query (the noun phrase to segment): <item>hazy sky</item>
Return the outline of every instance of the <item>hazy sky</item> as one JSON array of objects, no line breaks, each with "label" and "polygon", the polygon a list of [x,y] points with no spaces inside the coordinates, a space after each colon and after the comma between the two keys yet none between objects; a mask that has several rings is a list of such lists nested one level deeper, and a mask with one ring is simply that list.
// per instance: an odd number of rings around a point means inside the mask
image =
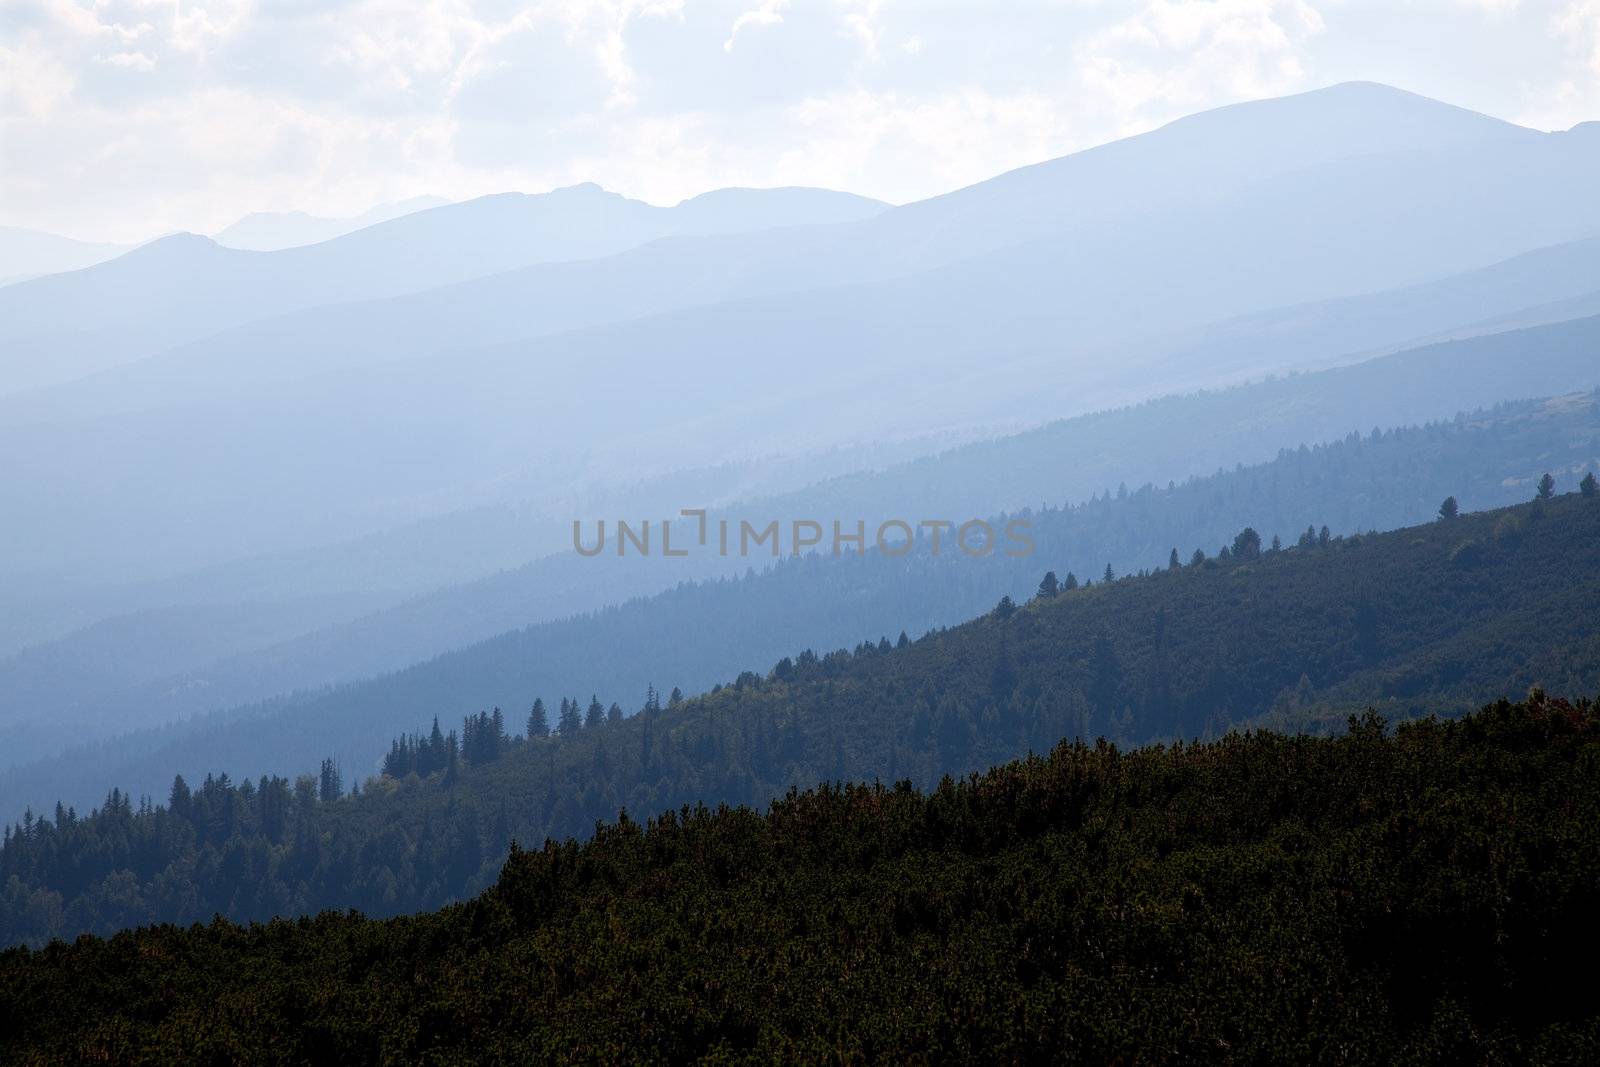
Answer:
[{"label": "hazy sky", "polygon": [[1011,167],[1126,135],[1205,107],[1356,79],[1379,80],[1543,129],[1600,117],[1600,0],[989,0],[971,3],[881,0],[557,0],[545,3],[247,0],[0,1],[0,221],[91,238],[133,240],[171,229],[217,230],[248,210],[293,209],[352,215],[379,201],[431,193],[458,199],[505,189],[536,191],[586,180],[660,204],[724,185],[811,184],[843,188],[899,202],[951,189]]}]

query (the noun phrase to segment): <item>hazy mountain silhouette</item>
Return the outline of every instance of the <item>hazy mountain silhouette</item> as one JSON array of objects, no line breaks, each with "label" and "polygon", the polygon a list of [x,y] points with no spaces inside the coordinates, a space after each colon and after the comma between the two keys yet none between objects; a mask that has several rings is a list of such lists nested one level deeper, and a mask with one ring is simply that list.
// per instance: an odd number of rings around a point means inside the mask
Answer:
[{"label": "hazy mountain silhouette", "polygon": [[505,193],[413,213],[313,245],[270,252],[241,251],[193,234],[172,235],[85,271],[35,279],[0,292],[0,347],[8,352],[0,370],[0,389],[6,392],[66,380],[132,360],[237,323],[307,306],[380,297],[441,286],[530,264],[605,256],[675,233],[723,233],[754,225],[762,229],[822,218],[857,219],[883,208],[876,201],[822,190],[775,190],[761,212],[765,191],[742,191],[724,204],[716,198],[683,208],[659,208],[585,184],[536,195]]},{"label": "hazy mountain silhouette", "polygon": [[111,259],[127,251],[129,246],[116,244],[84,242],[49,233],[16,227],[0,226],[0,285],[6,285],[42,275],[77,270]]},{"label": "hazy mountain silhouette", "polygon": [[[0,400],[0,425],[192,404],[211,404],[254,391],[269,383],[310,378],[335,370],[392,363],[601,324],[613,316],[644,317],[683,304],[713,302],[739,285],[745,274],[735,257],[699,273],[675,270],[660,262],[674,251],[670,243],[658,243],[631,255],[594,262],[531,267],[453,286],[381,300],[318,307],[250,323],[72,383]],[[1396,289],[1284,307],[1118,343],[1122,365],[1152,367],[1170,388],[1390,351],[1425,341],[1579,318],[1600,312],[1600,237],[1531,251],[1483,268]],[[1060,353],[1082,341],[1062,337]]]},{"label": "hazy mountain silhouette", "polygon": [[[1039,552],[1026,559],[919,553],[901,559],[812,557],[733,581],[686,584],[615,608],[513,630],[379,678],[272,701],[117,739],[0,776],[0,811],[44,806],[59,796],[87,807],[110,781],[158,796],[176,771],[194,780],[203,768],[239,777],[315,764],[330,752],[358,776],[376,764],[371,738],[426,724],[435,713],[448,723],[458,711],[500,705],[514,722],[533,696],[591,692],[629,704],[651,683],[697,692],[807,646],[820,652],[957,622],[989,610],[1002,594],[1025,602],[1046,569],[1095,575],[1108,559],[1120,574],[1143,568],[1165,569],[1168,550],[1212,549],[1248,524],[1291,545],[1306,522],[1322,520],[1338,535],[1428,521],[1445,495],[1456,495],[1465,511],[1526,501],[1541,470],[1558,470],[1563,491],[1600,463],[1591,448],[1600,418],[1600,393],[1577,393],[1543,402],[1508,404],[1423,428],[1349,433],[1326,445],[1282,450],[1268,463],[1189,480],[1161,491],[1150,485],[1068,509],[1048,508],[1031,515]],[[1057,445],[1087,438],[1117,440],[1141,422],[1261,405],[1268,418],[1281,418],[1316,394],[1308,381],[1292,391],[1232,398],[1190,398],[1054,430]],[[217,682],[228,672],[281,665],[296,646],[303,657],[326,651],[352,658],[362,650],[338,646],[363,630],[358,625],[144,688],[153,696]],[[1413,383],[1426,361],[1369,369],[1362,385]],[[560,574],[547,568],[517,576],[527,603],[560,582]],[[1059,465],[1059,454],[1039,455],[1040,435],[994,443],[994,450],[1032,449],[1039,466]],[[863,482],[892,490],[907,488],[902,471]],[[1308,410],[1314,425],[1333,412]],[[1348,382],[1322,383],[1345,396]],[[389,612],[391,626],[414,621]],[[919,465],[937,476],[937,461]]]},{"label": "hazy mountain silhouette", "polygon": [[[116,370],[0,403],[0,509],[11,519],[0,532],[7,583],[145,581],[259,554],[305,553],[427,520],[513,503],[558,515],[588,486],[658,482],[671,473],[760,456],[982,427],[1015,428],[1281,368],[1323,363],[1425,339],[1584,312],[1594,299],[1600,141],[1587,129],[1541,134],[1381,86],[1356,84],[1215,111],[899,209],[810,190],[729,190],[659,209],[584,185],[536,197],[509,194],[415,213],[316,245],[268,253],[236,251],[188,234],[153,243],[108,264],[0,290],[0,342],[9,386],[75,377],[97,365]],[[1465,371],[1480,404],[1520,387],[1515,360]],[[1548,334],[1564,358],[1592,359],[1586,324]],[[1156,446],[1177,447],[1176,426],[1155,425]],[[575,601],[611,592],[571,588]],[[1587,384],[1563,379],[1537,393]]]},{"label": "hazy mountain silhouette", "polygon": [[302,212],[255,212],[243,217],[212,236],[216,243],[229,248],[259,251],[271,251],[317,243],[360,229],[419,211],[446,205],[451,201],[435,196],[423,196],[400,201],[378,205],[357,216],[343,217],[321,217]]},{"label": "hazy mountain silhouette", "polygon": [[[755,455],[978,426],[1015,427],[1298,363],[1291,337],[1277,350],[1267,330],[1243,367],[1230,344],[1187,352],[1174,336],[1281,307],[1425,282],[1600,230],[1600,204],[1588,187],[1600,164],[1600,138],[1532,132],[1379,86],[1354,85],[1200,115],[1157,131],[855,223],[663,241],[609,258],[553,266],[428,295],[391,319],[338,308],[211,340],[167,361],[142,392],[131,379],[73,389],[172,407],[107,417],[19,398],[13,418],[41,424],[0,429],[0,454],[26,471],[6,492],[25,522],[13,534],[12,570],[82,567],[89,558],[153,572],[353,537],[427,515],[511,500],[551,501],[585,479],[633,479]],[[429,210],[310,248],[277,253],[204,252],[262,262],[384,243],[474,211],[555,211],[548,197]],[[1451,327],[1452,308],[1429,310],[1425,293],[1416,320],[1352,333],[1364,349]],[[660,212],[593,189],[565,190],[565,226],[584,211]],[[1528,290],[1539,301],[1571,298],[1575,280],[1558,272]],[[474,349],[454,345],[552,328],[566,331]],[[996,248],[997,235],[1031,217],[1033,239]],[[126,492],[150,470],[168,471],[157,494]],[[112,545],[90,517],[111,512],[121,519]],[[959,246],[977,254],[908,274]],[[1464,295],[1453,306],[1476,318],[1517,307],[1472,308]],[[1107,205],[1098,215],[1084,204],[1097,189]],[[1059,192],[1049,212],[1037,206],[1050,188]],[[456,239],[462,256],[483,242]],[[140,250],[153,258],[176,240]]]},{"label": "hazy mountain silhouette", "polygon": [[[694,302],[889,277],[939,266],[1054,234],[1073,233],[1066,273],[1050,269],[1065,250],[1052,246],[1040,261],[996,264],[1010,278],[1048,285],[1074,281],[1073,265],[1109,282],[1126,266],[1112,256],[1124,235],[1142,263],[1223,254],[1238,227],[1242,238],[1333,239],[1297,288],[1241,293],[1240,312],[1337,294],[1316,288],[1327,273],[1347,290],[1385,288],[1587,234],[1599,213],[1583,195],[1600,144],[1582,152],[1558,139],[1382,86],[1349,84],[1285,99],[1238,105],[1180,120],[1157,131],[1016,171],[950,194],[879,214],[872,202],[815,191],[728,192],[661,210],[583,185],[535,197],[505,194],[409,215],[314,247],[268,254],[270,259],[218,257],[184,237],[163,253],[95,277],[54,284],[0,301],[1,340],[17,348],[0,381],[8,389],[73,377],[238,322],[300,307],[413,291],[538,262],[605,256],[671,233],[711,233],[779,225],[798,202],[802,221],[859,219],[855,225],[707,243],[690,242],[658,266],[665,273],[727,272],[730,256],[740,264],[737,286],[689,297]],[[1307,208],[1330,195],[1384,223],[1341,241],[1337,214]],[[1242,217],[1209,228],[1186,216],[1251,190],[1259,194]],[[1509,167],[1533,209],[1523,232],[1509,225],[1502,183]],[[145,282],[145,291],[121,306],[107,301],[122,285],[130,271]],[[64,337],[55,337],[49,361],[37,350],[40,333],[88,334],[63,352]],[[584,279],[589,292],[624,294],[601,276]],[[765,202],[783,204],[768,216],[750,206]],[[1374,274],[1364,285],[1351,257]],[[1452,198],[1439,198],[1439,187],[1461,185]],[[1270,183],[1297,175],[1302,179],[1278,190]],[[1400,255],[1408,238],[1425,238],[1417,248]],[[831,215],[816,206],[819,197],[835,205]]]},{"label": "hazy mountain silhouette", "polygon": [[[966,445],[938,455],[834,479],[798,491],[724,509],[757,520],[838,515],[874,520],[908,514],[964,518],[1088,497],[1117,485],[1179,481],[1239,463],[1268,461],[1283,448],[1340,438],[1352,431],[1441,419],[1514,396],[1543,395],[1600,386],[1600,365],[1591,358],[1600,330],[1598,318],[1411,350],[1345,367],[1060,421],[1019,435]],[[91,631],[0,663],[0,716],[26,717],[49,705],[58,726],[76,737],[90,736],[100,715],[123,727],[162,723],[287,692],[394,670],[511,629],[654,594],[685,580],[741,574],[760,559],[581,559],[569,554],[554,556],[154,681],[107,685],[102,631]],[[36,667],[40,656],[89,664],[53,694]],[[1320,520],[1377,521],[1357,500],[1329,500]],[[1500,485],[1506,471],[1494,471],[1478,489],[1507,489],[1512,496],[1482,500],[1499,504],[1528,494],[1526,487]],[[825,644],[861,635],[817,636]],[[93,700],[73,696],[92,682]],[[665,507],[642,512],[659,517]],[[201,625],[207,609],[193,613]]]},{"label": "hazy mountain silhouette", "polygon": [[11,576],[1,591],[8,610],[0,616],[0,660],[26,648],[86,635],[99,621],[167,610],[170,623],[178,610],[191,610],[199,629],[218,604],[233,609],[256,603],[272,614],[278,606],[334,594],[383,606],[479,579],[570,547],[572,510],[600,514],[671,511],[688,498],[712,505],[781,493],[855,471],[893,465],[959,443],[953,434],[934,438],[884,443],[672,472],[639,484],[575,483],[559,514],[538,511],[522,502],[466,509],[420,519],[344,541],[316,544],[296,551],[238,558],[144,580],[129,580],[127,572]]}]

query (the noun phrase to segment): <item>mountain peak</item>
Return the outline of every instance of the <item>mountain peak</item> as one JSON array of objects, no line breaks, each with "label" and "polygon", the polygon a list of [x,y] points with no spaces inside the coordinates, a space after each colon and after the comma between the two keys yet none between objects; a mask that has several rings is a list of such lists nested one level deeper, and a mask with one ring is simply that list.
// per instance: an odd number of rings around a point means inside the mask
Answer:
[{"label": "mountain peak", "polygon": [[595,182],[589,181],[567,186],[554,188],[547,195],[554,197],[573,197],[620,196],[620,194],[611,193]]},{"label": "mountain peak", "polygon": [[1515,124],[1392,86],[1371,81],[1350,81],[1281,97],[1236,103],[1175,120],[1160,131],[1189,132],[1222,139],[1244,136],[1269,139],[1326,140],[1332,149],[1345,142],[1345,151],[1360,147],[1372,152],[1436,148],[1493,137],[1512,137],[1534,133]]},{"label": "mountain peak", "polygon": [[143,259],[161,260],[209,253],[214,250],[221,251],[223,247],[210,237],[187,231],[181,231],[153,239],[137,247],[121,258],[139,257]]}]

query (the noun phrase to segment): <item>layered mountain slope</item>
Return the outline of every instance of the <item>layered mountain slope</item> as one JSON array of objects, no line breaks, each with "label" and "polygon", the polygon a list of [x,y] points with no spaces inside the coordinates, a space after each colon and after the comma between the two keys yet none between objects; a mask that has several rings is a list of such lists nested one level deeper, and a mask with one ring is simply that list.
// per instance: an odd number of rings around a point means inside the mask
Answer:
[{"label": "layered mountain slope", "polygon": [[[1586,188],[1600,152],[1592,137],[1534,134],[1373,87],[1347,86],[1269,105],[1201,116],[1117,150],[1069,156],[1025,179],[1057,189],[1064,214],[1001,205],[1028,201],[979,189],[912,210],[913,229],[960,240],[962,257],[947,257],[892,220],[904,207],[861,222],[705,240],[686,239],[558,272],[537,290],[540,307],[574,309],[587,328],[486,349],[445,351],[450,330],[415,330],[428,357],[372,364],[387,344],[341,335],[307,351],[336,352],[331,367],[272,354],[300,350],[296,331],[257,338],[260,360],[299,367],[286,379],[243,372],[250,394],[183,393],[183,368],[205,365],[199,354],[157,375],[141,402],[188,396],[174,407],[9,427],[0,437],[0,456],[33,465],[54,488],[51,508],[25,506],[11,567],[59,574],[99,565],[173,567],[173,558],[209,562],[339,540],[454,509],[559,498],[569,477],[638,480],[727,458],[782,451],[798,437],[820,447],[963,427],[1020,425],[1235,378],[1260,362],[1203,362],[1128,346],[1285,304],[1426,279],[1594,231],[1600,210]],[[1138,204],[1119,186],[1113,208],[1090,212],[1080,193],[1159,170],[1163,185]],[[607,283],[639,274],[665,281],[668,301],[721,301],[596,325],[595,320],[649,310],[651,288]],[[304,251],[320,254],[359,237],[369,247],[402,224],[429,225],[456,206],[421,213]],[[174,471],[170,492],[127,494],[151,470]],[[995,245],[995,235],[1030,219],[1028,242]],[[1417,137],[1414,117],[1437,113],[1438,137]],[[92,516],[118,514],[118,537],[109,544]],[[1299,114],[1307,132],[1285,139],[1282,126]],[[1201,150],[1212,127],[1228,154]],[[366,250],[403,267],[405,256],[374,246]],[[49,409],[21,405],[24,419],[50,419]],[[1244,169],[1233,158],[1278,160]],[[16,504],[32,504],[26,479]]]},{"label": "layered mountain slope", "polygon": [[[334,369],[372,367],[591,326],[615,318],[645,317],[684,304],[715,303],[735,292],[747,277],[747,262],[734,256],[697,271],[681,270],[673,259],[682,246],[665,241],[629,256],[592,263],[532,267],[435,290],[387,299],[319,307],[247,324],[69,384],[0,400],[0,423],[35,423],[147,409],[222,403],[255,393],[268,384],[315,378]],[[1343,361],[1431,341],[1591,316],[1600,310],[1600,237],[1541,248],[1483,268],[1401,288],[1273,309],[1117,343],[1120,361],[1151,369],[1172,387]],[[1062,354],[1081,339],[1062,337]]]},{"label": "layered mountain slope", "polygon": [[661,812],[696,803],[764,804],[793,787],[843,779],[932,783],[1052,747],[1063,738],[1108,736],[1123,742],[1215,735],[1240,722],[1336,723],[1372,704],[1391,717],[1464,712],[1496,696],[1537,686],[1600,690],[1600,635],[1591,605],[1600,593],[1600,499],[1572,495],[1430,525],[1269,551],[1241,537],[1233,557],[1039,598],[921,638],[785,659],[702,698],[648,705],[641,715],[565,727],[558,738],[507,739],[499,716],[475,716],[463,735],[396,745],[390,765],[396,776],[370,779],[347,801],[330,762],[318,781],[208,779],[199,789],[175,781],[169,810],[151,811],[118,791],[87,819],[61,809],[42,825],[31,816],[0,852],[0,930],[12,941],[159,921],[187,922],[220,913],[240,920],[351,906],[389,915],[460,899],[493,882],[508,844],[584,835],[619,811]]},{"label": "layered mountain slope", "polygon": [[[1310,94],[1207,112],[1141,136],[1032,167],[960,191],[820,233],[763,234],[733,241],[689,242],[674,254],[673,273],[727,270],[737,261],[742,277],[729,296],[796,291],[827,283],[861,282],[919,272],[1054,235],[1070,235],[1086,261],[1115,255],[1117,232],[1141,246],[1155,223],[1158,251],[1170,256],[1221,234],[1248,242],[1279,233],[1289,241],[1308,223],[1325,243],[1313,265],[1343,279],[1354,257],[1379,273],[1366,284],[1381,287],[1492,260],[1594,230],[1593,214],[1582,197],[1590,139],[1539,134],[1381,86],[1345,85]],[[720,232],[771,225],[785,217],[835,221],[875,214],[876,206],[850,200],[820,211],[788,190],[710,194],[669,210],[685,216],[679,224],[643,221],[659,210],[585,186],[541,197],[501,196],[419,213],[320,246],[265,259],[219,257],[194,246],[138,265],[174,283],[163,288],[178,301],[161,318],[191,307],[209,328],[282,310],[420,288],[541,260],[587,258],[640,244],[640,233]],[[103,287],[88,278],[33,291],[11,330],[25,335],[84,326],[116,310],[100,307]],[[1328,207],[1358,202],[1385,224],[1344,238]],[[1506,226],[1503,182],[1509,170],[1524,189],[1519,230]],[[1298,298],[1331,296],[1306,277],[1297,297],[1255,293],[1251,311]],[[1242,197],[1255,201],[1255,219],[1229,219],[1226,206]],[[592,275],[584,284],[620,298],[626,290]],[[125,347],[138,340],[127,315],[121,315]],[[1220,230],[1198,218],[1220,210]],[[1450,183],[1454,196],[1440,198],[1429,194]],[[1212,250],[1230,258],[1226,240]]]},{"label": "layered mountain slope", "polygon": [[[937,558],[926,540],[908,558],[806,558],[743,579],[690,585],[587,615],[514,630],[387,676],[116,739],[0,774],[0,811],[44,806],[61,797],[86,806],[113,780],[136,792],[160,793],[173,774],[225,770],[235,777],[312,764],[330,754],[355,773],[374,765],[370,739],[398,721],[424,722],[441,709],[526,705],[534,696],[589,695],[626,702],[652,684],[698,693],[752,663],[768,663],[805,644],[823,648],[954,623],[989,608],[1002,594],[1025,600],[1047,570],[1084,579],[1166,564],[1170,551],[1216,550],[1246,524],[1295,544],[1309,525],[1338,533],[1397,527],[1431,517],[1447,494],[1472,509],[1528,499],[1546,470],[1564,491],[1600,465],[1600,396],[1585,394],[1513,406],[1441,424],[1283,451],[1272,463],[1199,479],[1165,490],[1145,488],[1071,507],[1025,513],[1035,551],[1026,557],[968,558],[947,545]],[[601,605],[595,594],[619,601],[692,573],[693,560],[631,557],[602,568],[600,560],[554,561],[157,682],[102,689],[99,699],[59,713],[64,721],[91,711],[120,723],[159,722],[292,688],[300,678],[335,680],[354,663],[397,667],[439,650],[446,635],[470,638],[476,626],[511,625],[542,605],[553,615]],[[17,715],[60,705],[60,687],[13,660],[2,675]],[[771,558],[723,560],[723,568],[738,571]],[[776,509],[755,519],[808,512]]]}]

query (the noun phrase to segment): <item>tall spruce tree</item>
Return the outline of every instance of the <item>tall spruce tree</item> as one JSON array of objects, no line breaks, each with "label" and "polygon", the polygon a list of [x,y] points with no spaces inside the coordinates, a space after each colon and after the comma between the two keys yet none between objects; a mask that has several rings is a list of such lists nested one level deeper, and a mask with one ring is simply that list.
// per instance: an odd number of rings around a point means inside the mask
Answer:
[{"label": "tall spruce tree", "polygon": [[559,725],[559,731],[562,736],[571,736],[582,728],[582,719],[580,709],[575,699],[563,698],[560,706]]}]

